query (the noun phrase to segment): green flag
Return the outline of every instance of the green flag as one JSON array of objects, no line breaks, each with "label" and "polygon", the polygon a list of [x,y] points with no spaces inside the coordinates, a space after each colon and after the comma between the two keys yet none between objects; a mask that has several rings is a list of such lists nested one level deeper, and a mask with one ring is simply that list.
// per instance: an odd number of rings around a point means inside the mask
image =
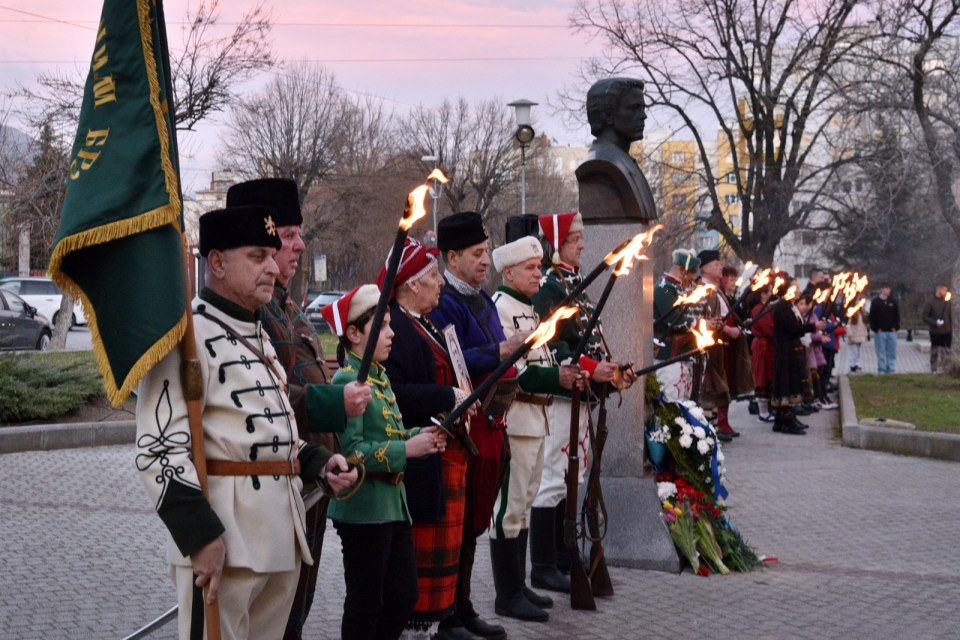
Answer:
[{"label": "green flag", "polygon": [[181,209],[175,132],[169,111],[170,77],[162,10],[154,0],[105,0],[84,92],[77,133],[72,150],[66,198],[50,266],[50,276],[69,294],[82,299],[92,335],[93,345],[109,399],[116,407],[125,400],[146,372],[179,343],[186,329],[188,307],[180,215]]}]

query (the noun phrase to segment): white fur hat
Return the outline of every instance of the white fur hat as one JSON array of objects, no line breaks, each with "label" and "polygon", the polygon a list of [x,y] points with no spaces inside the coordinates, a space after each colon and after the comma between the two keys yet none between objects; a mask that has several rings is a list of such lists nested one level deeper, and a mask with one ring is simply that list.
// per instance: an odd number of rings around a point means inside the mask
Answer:
[{"label": "white fur hat", "polygon": [[344,335],[346,325],[377,305],[379,300],[380,290],[375,284],[365,284],[349,292],[335,302],[322,308],[321,314],[338,336]]},{"label": "white fur hat", "polygon": [[492,254],[493,263],[498,272],[502,272],[506,267],[516,265],[534,257],[541,259],[543,254],[540,242],[535,238],[531,236],[525,236],[519,239],[495,249]]}]

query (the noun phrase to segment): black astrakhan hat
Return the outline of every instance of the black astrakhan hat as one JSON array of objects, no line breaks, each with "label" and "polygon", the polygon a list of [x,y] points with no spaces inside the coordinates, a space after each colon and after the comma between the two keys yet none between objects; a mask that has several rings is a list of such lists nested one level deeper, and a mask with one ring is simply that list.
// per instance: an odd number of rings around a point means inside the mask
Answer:
[{"label": "black astrakhan hat", "polygon": [[451,250],[457,251],[487,241],[489,235],[480,215],[475,212],[458,212],[439,221],[437,227],[437,246],[444,254]]},{"label": "black astrakhan hat", "polygon": [[227,208],[252,205],[259,205],[269,207],[275,210],[274,219],[276,226],[281,227],[285,226],[302,225],[303,221],[299,200],[297,185],[293,180],[284,178],[266,178],[247,181],[231,186],[227,193]]},{"label": "black astrakhan hat", "polygon": [[250,246],[272,247],[279,250],[282,243],[277,232],[276,211],[268,207],[253,205],[235,207],[211,211],[202,215],[199,220],[200,255],[206,258],[211,250],[226,250],[239,247]]},{"label": "black astrakhan hat", "polygon": [[716,250],[710,249],[701,251],[697,256],[700,260],[701,268],[714,261],[720,260],[720,253]]}]

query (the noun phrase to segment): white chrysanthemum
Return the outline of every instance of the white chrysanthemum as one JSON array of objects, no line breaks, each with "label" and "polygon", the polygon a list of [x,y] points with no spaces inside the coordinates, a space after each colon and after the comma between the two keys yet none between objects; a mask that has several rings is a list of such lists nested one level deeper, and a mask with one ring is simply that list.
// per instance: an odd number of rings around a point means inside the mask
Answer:
[{"label": "white chrysanthemum", "polygon": [[701,464],[698,468],[699,471],[704,472],[705,470],[705,465],[703,465]]},{"label": "white chrysanthemum", "polygon": [[668,444],[670,437],[670,432],[669,428],[665,425],[663,425],[650,434],[650,439],[654,442],[662,444]]},{"label": "white chrysanthemum", "polygon": [[704,429],[698,426],[693,428],[693,434],[700,440],[704,440],[706,437],[706,433]]},{"label": "white chrysanthemum", "polygon": [[690,448],[693,442],[691,435],[687,434],[683,434],[679,439],[680,445],[684,448]]},{"label": "white chrysanthemum", "polygon": [[722,454],[722,450],[718,443],[717,456],[718,462],[721,463],[724,461],[725,457],[723,453]]},{"label": "white chrysanthemum", "polygon": [[664,502],[677,495],[676,485],[672,482],[659,482],[657,485],[657,490],[659,499]]},{"label": "white chrysanthemum", "polygon": [[693,427],[687,422],[683,418],[678,418],[676,421],[677,426],[679,426],[682,434],[689,435],[693,435]]},{"label": "white chrysanthemum", "polygon": [[710,446],[707,440],[699,440],[697,444],[697,448],[699,452],[703,455],[707,455],[710,450]]}]

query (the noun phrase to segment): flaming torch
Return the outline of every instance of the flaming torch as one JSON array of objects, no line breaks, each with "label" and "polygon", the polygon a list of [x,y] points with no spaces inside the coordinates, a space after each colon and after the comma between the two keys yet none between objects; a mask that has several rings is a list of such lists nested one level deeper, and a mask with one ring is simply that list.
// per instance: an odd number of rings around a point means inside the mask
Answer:
[{"label": "flaming torch", "polygon": [[[534,332],[507,358],[460,404],[445,418],[441,426],[444,430],[449,430],[452,424],[477,400],[485,397],[496,382],[522,357],[532,349],[537,348],[550,341],[555,334],[557,323],[576,314],[578,310],[576,306],[569,306],[563,305],[553,313],[548,320],[542,322]],[[569,298],[563,302],[569,302]]]},{"label": "flaming torch", "polygon": [[635,370],[634,373],[638,377],[651,373],[659,369],[689,358],[716,344],[711,331],[707,328],[705,319],[701,318],[698,323],[698,327],[692,329],[696,340],[697,348],[686,352],[664,361],[658,362],[651,366]]},{"label": "flaming torch", "polygon": [[712,284],[707,284],[705,285],[700,285],[687,294],[679,296],[673,306],[689,305],[698,303],[710,294],[716,287]]},{"label": "flaming torch", "polygon": [[949,303],[952,298],[952,293],[948,291],[944,298],[944,305],[941,311],[939,320],[942,321],[944,316],[945,311],[947,307],[947,303]]},{"label": "flaming torch", "polygon": [[858,311],[864,307],[866,299],[862,299],[857,303],[851,307],[847,310],[846,314],[848,318],[852,318]]},{"label": "flaming torch", "polygon": [[[394,245],[389,255],[389,259],[385,277],[371,327],[370,335],[378,336],[381,330],[398,269],[404,246],[409,230],[415,222],[425,216],[424,200],[429,189],[428,185],[420,185],[409,194],[404,214],[400,221]],[[362,383],[366,382],[378,340],[374,337],[366,345],[358,371],[357,382]],[[446,183],[446,177],[436,168],[427,179],[436,179]]]}]

